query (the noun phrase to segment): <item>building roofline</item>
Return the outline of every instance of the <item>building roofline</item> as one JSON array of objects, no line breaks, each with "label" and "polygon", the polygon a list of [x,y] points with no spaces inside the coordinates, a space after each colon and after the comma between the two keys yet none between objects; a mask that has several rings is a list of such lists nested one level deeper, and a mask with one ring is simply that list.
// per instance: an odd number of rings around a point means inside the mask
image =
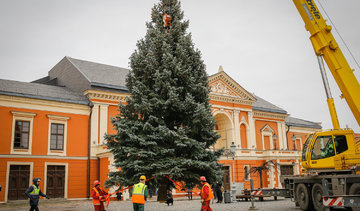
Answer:
[{"label": "building roofline", "polygon": [[113,85],[100,83],[94,82],[89,83],[91,84],[91,86],[97,87],[101,87],[106,88],[119,90],[128,92],[129,91],[127,87],[123,86],[121,86]]},{"label": "building roofline", "polygon": [[56,98],[52,97],[40,96],[28,94],[16,93],[12,92],[0,91],[0,94],[9,96],[13,96],[29,98],[36,99],[44,100],[48,100],[60,102],[71,103],[84,105],[88,105],[90,101],[86,100],[86,101],[66,99]]},{"label": "building roofline", "polygon": [[266,108],[254,106],[252,106],[253,108],[253,110],[262,111],[276,113],[284,114],[288,114],[287,111],[283,110],[284,111],[270,108]]},{"label": "building roofline", "polygon": [[80,68],[71,60],[72,58],[68,56],[65,56],[66,59],[80,72],[86,79],[86,81],[87,79],[90,83],[91,81],[85,73],[84,75],[84,71],[83,73]]}]

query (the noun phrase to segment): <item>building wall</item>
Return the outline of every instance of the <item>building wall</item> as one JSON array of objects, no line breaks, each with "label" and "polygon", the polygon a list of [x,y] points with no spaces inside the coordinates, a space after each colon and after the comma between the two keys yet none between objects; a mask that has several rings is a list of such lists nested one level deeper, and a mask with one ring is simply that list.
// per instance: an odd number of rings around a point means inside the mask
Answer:
[{"label": "building wall", "polygon": [[66,133],[66,143],[65,156],[87,156],[88,133],[85,132],[88,131],[88,115],[77,114],[49,111],[45,111],[30,109],[8,107],[0,106],[0,116],[1,114],[0,128],[1,136],[4,141],[1,143],[0,154],[20,154],[16,152],[11,153],[11,147],[13,132],[13,120],[15,115],[11,112],[21,112],[34,114],[32,126],[32,138],[31,155],[46,155],[50,153],[49,146],[49,126],[53,117],[48,115],[52,115],[60,118],[65,116],[66,120],[59,120],[67,124]]},{"label": "building wall", "polygon": [[6,202],[7,190],[8,190],[7,186],[9,182],[8,180],[9,174],[9,165],[33,165],[33,171],[29,174],[33,176],[29,180],[29,187],[32,183],[32,179],[36,177],[41,178],[41,183],[40,187],[43,192],[46,193],[46,181],[45,176],[47,169],[46,165],[54,165],[65,166],[65,189],[64,198],[86,198],[87,192],[87,162],[86,158],[68,159],[61,159],[45,157],[41,158],[33,158],[33,156],[27,156],[24,158],[0,158],[0,183],[3,189],[0,193],[0,202]]},{"label": "building wall", "polygon": [[103,187],[105,182],[108,178],[108,174],[110,169],[110,164],[109,157],[101,157],[100,160],[100,173],[99,178],[102,184]]},{"label": "building wall", "polygon": [[[0,135],[1,139],[0,156],[0,183],[3,189],[0,193],[0,202],[7,202],[9,171],[10,165],[28,164],[32,166],[29,181],[29,187],[34,177],[40,177],[42,181],[41,184],[42,191],[46,193],[46,182],[47,166],[52,165],[64,166],[65,170],[64,198],[85,198],[87,189],[87,173],[87,169],[89,108],[85,105],[81,105],[33,99],[17,97],[4,96],[0,95],[0,114],[1,118],[0,125]],[[32,140],[27,150],[18,150],[13,148],[14,130],[15,119],[31,120],[29,141]],[[50,127],[51,123],[60,123],[65,125],[63,150],[50,150]]]}]

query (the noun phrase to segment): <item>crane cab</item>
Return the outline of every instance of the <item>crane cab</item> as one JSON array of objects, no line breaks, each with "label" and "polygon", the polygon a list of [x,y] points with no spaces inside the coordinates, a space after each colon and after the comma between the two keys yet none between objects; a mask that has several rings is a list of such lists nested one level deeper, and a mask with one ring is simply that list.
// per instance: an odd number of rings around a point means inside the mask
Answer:
[{"label": "crane cab", "polygon": [[302,166],[307,170],[334,170],[343,169],[348,168],[350,164],[359,165],[355,163],[359,162],[360,154],[360,143],[356,143],[353,131],[349,129],[345,130],[334,130],[321,132],[317,132],[310,135],[307,139],[304,145],[302,155]]}]

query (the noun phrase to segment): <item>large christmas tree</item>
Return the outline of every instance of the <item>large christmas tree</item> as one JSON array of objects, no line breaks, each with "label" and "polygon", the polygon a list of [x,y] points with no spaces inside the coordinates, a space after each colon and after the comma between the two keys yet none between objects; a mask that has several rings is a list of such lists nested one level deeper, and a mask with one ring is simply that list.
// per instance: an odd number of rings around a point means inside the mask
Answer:
[{"label": "large christmas tree", "polygon": [[154,182],[163,184],[165,176],[172,175],[173,179],[190,184],[196,184],[201,176],[205,176],[212,183],[221,176],[221,166],[216,162],[223,151],[213,151],[208,148],[217,142],[218,136],[214,129],[216,123],[211,113],[209,101],[209,90],[207,76],[200,51],[194,48],[190,34],[186,32],[190,22],[182,20],[184,15],[177,0],[163,0],[152,8],[151,22],[147,23],[147,32],[144,38],[137,42],[137,48],[130,58],[130,64],[131,70],[128,75],[126,82],[131,96],[127,99],[126,103],[119,106],[119,114],[111,121],[117,131],[116,135],[107,135],[107,146],[114,156],[116,166],[122,171],[110,172],[107,184],[111,185],[120,182],[123,186],[131,185],[138,182],[140,175],[156,178]]}]

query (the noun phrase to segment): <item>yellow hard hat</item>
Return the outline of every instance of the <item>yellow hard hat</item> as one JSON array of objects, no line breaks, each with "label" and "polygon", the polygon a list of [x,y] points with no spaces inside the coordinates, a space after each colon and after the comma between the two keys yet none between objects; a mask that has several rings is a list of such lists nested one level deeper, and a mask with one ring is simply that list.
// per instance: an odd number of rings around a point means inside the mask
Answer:
[{"label": "yellow hard hat", "polygon": [[140,180],[146,180],[146,179],[145,175],[141,175],[143,176],[140,176]]}]

